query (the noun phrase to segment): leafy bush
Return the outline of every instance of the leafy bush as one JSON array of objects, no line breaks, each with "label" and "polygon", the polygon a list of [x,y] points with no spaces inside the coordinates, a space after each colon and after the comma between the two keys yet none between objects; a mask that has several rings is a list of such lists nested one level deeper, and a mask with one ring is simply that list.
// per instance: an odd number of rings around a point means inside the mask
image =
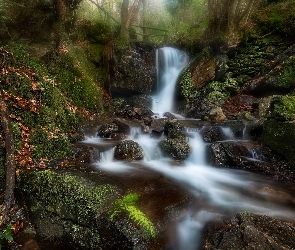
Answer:
[{"label": "leafy bush", "polygon": [[1,250],[3,245],[1,245],[5,242],[3,241],[12,241],[13,239],[12,234],[13,230],[12,229],[12,225],[10,224],[8,224],[6,228],[7,229],[1,230],[0,231],[0,250]]}]

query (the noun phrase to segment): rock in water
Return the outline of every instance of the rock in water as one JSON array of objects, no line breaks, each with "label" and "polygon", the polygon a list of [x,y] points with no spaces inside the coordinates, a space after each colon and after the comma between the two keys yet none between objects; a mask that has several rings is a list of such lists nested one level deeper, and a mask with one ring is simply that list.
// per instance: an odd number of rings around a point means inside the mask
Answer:
[{"label": "rock in water", "polygon": [[136,142],[131,140],[125,140],[120,143],[120,144],[116,146],[114,154],[114,158],[117,160],[126,160],[131,161],[136,160],[140,160],[144,158],[143,150],[140,145]]},{"label": "rock in water", "polygon": [[219,227],[213,224],[208,227],[204,249],[209,250],[217,249],[221,250],[234,249],[271,249],[275,250],[284,249],[295,249],[295,243],[294,239],[295,235],[295,225],[273,218],[269,216],[253,214],[253,213],[244,212],[237,214],[227,223]]}]

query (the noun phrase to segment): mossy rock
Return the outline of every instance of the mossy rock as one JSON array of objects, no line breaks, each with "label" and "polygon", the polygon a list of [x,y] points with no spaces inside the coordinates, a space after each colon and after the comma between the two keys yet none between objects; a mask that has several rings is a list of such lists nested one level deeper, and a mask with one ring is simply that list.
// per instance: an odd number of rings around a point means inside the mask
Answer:
[{"label": "mossy rock", "polygon": [[[18,188],[22,191],[27,203],[33,221],[36,225],[38,235],[53,241],[58,240],[62,241],[69,237],[72,245],[77,249],[95,249],[92,247],[101,245],[100,240],[100,236],[95,221],[96,216],[108,210],[112,202],[119,198],[119,192],[117,187],[107,184],[98,184],[87,179],[75,173],[60,173],[52,171],[33,171],[22,173],[18,181]],[[44,228],[51,228],[52,230],[46,229]]]},{"label": "mossy rock", "polygon": [[132,140],[125,140],[120,143],[120,144],[116,146],[114,154],[114,158],[118,160],[125,160],[129,161],[138,160],[142,160],[144,156],[143,150],[141,146],[136,142]]},{"label": "mossy rock", "polygon": [[285,95],[287,96],[277,96],[272,99],[270,106],[271,116],[276,119],[283,121],[290,121],[295,120],[295,96]]},{"label": "mossy rock", "polygon": [[247,212],[237,213],[225,226],[224,222],[222,226],[212,222],[207,229],[207,234],[205,237],[205,244],[203,249],[218,249],[222,250],[229,249],[272,249],[276,250],[281,249],[295,249],[295,244],[294,240],[295,234],[295,228],[293,224],[264,215],[259,215]]},{"label": "mossy rock", "polygon": [[264,145],[270,148],[275,152],[284,157],[289,163],[290,170],[294,172],[295,170],[295,149],[294,145],[295,137],[295,125],[294,121],[285,121],[287,122],[278,121],[274,119],[272,119],[265,121],[263,132],[262,141]]},{"label": "mossy rock", "polygon": [[163,141],[159,142],[159,146],[161,150],[166,156],[171,157],[176,160],[183,160],[187,158],[191,151],[190,147],[186,140],[182,138],[175,138],[173,139],[167,139]]},{"label": "mossy rock", "polygon": [[164,128],[164,134],[167,136],[169,136],[170,132],[172,135],[173,131],[172,133],[173,130],[175,134],[176,131],[183,131],[183,127],[180,122],[179,122],[176,120],[169,120],[169,121],[165,123]]}]

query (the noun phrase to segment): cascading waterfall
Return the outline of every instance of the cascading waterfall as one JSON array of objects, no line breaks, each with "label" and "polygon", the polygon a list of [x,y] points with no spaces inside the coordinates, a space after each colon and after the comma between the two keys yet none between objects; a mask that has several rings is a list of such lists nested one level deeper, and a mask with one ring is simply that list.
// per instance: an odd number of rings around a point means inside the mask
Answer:
[{"label": "cascading waterfall", "polygon": [[[153,138],[146,134],[142,134],[138,128],[133,128],[128,138],[137,142],[142,146],[145,155],[142,161],[136,163],[136,167],[133,162],[127,163],[113,160],[112,155],[114,150],[111,148],[105,153],[100,161],[95,164],[98,169],[120,175],[124,172],[141,174],[138,164],[142,167],[161,174],[183,188],[193,195],[200,205],[187,208],[180,217],[174,231],[174,236],[171,241],[172,249],[178,250],[197,249],[199,244],[200,234],[206,222],[216,215],[222,216],[224,215],[228,216],[242,211],[246,211],[289,219],[295,218],[295,212],[287,206],[288,202],[282,197],[273,197],[266,191],[264,187],[272,186],[264,176],[257,175],[238,170],[229,169],[213,168],[207,163],[205,158],[206,152],[206,146],[200,133],[201,130],[194,128],[189,128],[185,131],[189,136],[187,140],[193,150],[189,158],[176,166],[172,160],[161,156],[157,143],[163,138]],[[162,74],[159,72],[160,77],[159,86],[159,93],[154,96],[155,103],[153,109],[161,113],[173,110],[173,93],[177,77],[182,68],[187,64],[188,59],[185,53],[171,48],[162,48],[156,53],[162,53],[164,58],[164,63],[158,63],[159,69],[167,71]],[[233,134],[228,128],[223,129],[228,135],[228,140],[234,140]],[[94,140],[89,138],[90,145],[104,143],[100,140]],[[276,190],[277,186],[272,187]]]},{"label": "cascading waterfall", "polygon": [[189,60],[188,55],[184,52],[174,48],[169,47],[165,47],[157,50],[156,60],[157,74],[157,93],[153,97],[153,104],[152,108],[153,112],[161,116],[162,116],[164,112],[173,112],[174,107],[173,106],[176,84],[179,75],[183,68],[188,64]]}]

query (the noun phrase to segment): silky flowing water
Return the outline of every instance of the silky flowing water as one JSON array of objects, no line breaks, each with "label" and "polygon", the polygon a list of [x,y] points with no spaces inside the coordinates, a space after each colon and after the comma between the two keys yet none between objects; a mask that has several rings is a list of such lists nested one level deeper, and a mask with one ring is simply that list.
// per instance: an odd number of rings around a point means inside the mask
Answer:
[{"label": "silky flowing water", "polygon": [[[216,168],[209,165],[206,158],[207,152],[207,145],[200,134],[201,129],[186,127],[187,140],[191,147],[192,151],[189,157],[184,162],[176,162],[168,158],[163,157],[157,145],[162,138],[155,138],[141,132],[140,127],[134,127],[131,131],[129,138],[139,143],[144,151],[144,160],[135,162],[125,162],[115,161],[113,156],[114,146],[107,141],[94,136],[86,139],[83,143],[100,146],[100,160],[94,164],[94,169],[119,179],[121,182],[125,182],[129,189],[139,190],[144,196],[146,182],[140,179],[149,176],[148,181],[150,187],[154,180],[156,182],[168,180],[169,184],[176,193],[178,188],[180,194],[187,193],[190,198],[184,206],[179,206],[178,211],[171,222],[167,222],[167,226],[164,233],[167,235],[165,245],[169,245],[171,249],[180,250],[198,249],[202,240],[202,230],[207,222],[216,218],[229,218],[237,212],[247,211],[271,216],[290,221],[295,221],[295,213],[294,209],[295,197],[291,190],[282,183],[266,176],[239,170]],[[157,58],[164,57],[164,61],[158,62],[158,94],[153,96],[154,102],[152,110],[160,116],[166,111],[173,112],[173,99],[177,77],[188,62],[188,57],[184,52],[171,48],[162,48],[158,53]],[[228,140],[236,140],[228,126],[222,129]],[[165,204],[161,204],[161,200],[166,198],[162,192],[156,203],[165,206]],[[161,210],[161,214],[166,212],[165,207],[159,208],[149,208]],[[257,152],[252,152],[253,160],[257,160]],[[161,192],[156,189],[153,193]],[[150,211],[148,207],[145,212]],[[148,197],[156,197],[157,195]]]}]

